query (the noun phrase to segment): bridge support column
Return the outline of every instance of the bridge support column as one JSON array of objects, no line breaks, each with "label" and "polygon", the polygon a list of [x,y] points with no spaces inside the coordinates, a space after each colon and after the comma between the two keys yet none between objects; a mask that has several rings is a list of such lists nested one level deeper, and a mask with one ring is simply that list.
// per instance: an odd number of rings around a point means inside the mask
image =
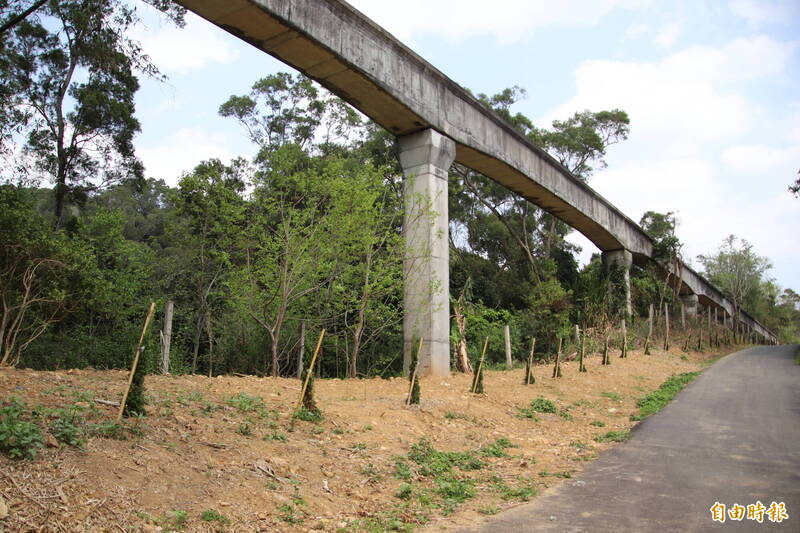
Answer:
[{"label": "bridge support column", "polygon": [[632,254],[627,250],[617,250],[603,251],[601,255],[602,262],[605,268],[610,272],[612,268],[620,267],[623,275],[622,280],[614,280],[621,284],[621,288],[624,292],[624,310],[627,317],[632,316],[632,309],[630,285],[630,270],[632,263]]},{"label": "bridge support column", "polygon": [[449,333],[449,308],[448,171],[455,157],[455,142],[431,129],[398,138],[399,158],[404,174],[404,235],[406,247],[404,261],[404,316],[403,327],[404,349],[404,371],[409,372],[415,340],[424,339],[419,361],[419,374],[424,375],[445,376],[449,374],[450,364]]},{"label": "bridge support column", "polygon": [[687,315],[693,319],[697,319],[699,304],[699,297],[695,294],[688,294],[680,297],[685,307]]}]

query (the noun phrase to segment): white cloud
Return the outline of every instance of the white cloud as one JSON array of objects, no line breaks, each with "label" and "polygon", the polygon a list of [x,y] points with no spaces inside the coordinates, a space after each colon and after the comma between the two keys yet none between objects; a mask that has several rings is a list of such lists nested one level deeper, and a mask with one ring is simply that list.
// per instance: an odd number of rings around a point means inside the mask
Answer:
[{"label": "white cloud", "polygon": [[166,73],[184,73],[202,68],[211,63],[231,63],[239,57],[238,52],[222,30],[191,13],[187,13],[185,28],[177,28],[171,25],[161,25],[155,28],[137,28],[132,37],[140,42],[143,50],[160,70]]},{"label": "white cloud", "polygon": [[651,28],[647,23],[640,23],[642,22],[632,24],[627,28],[624,34],[624,39],[635,39],[640,37],[650,32]]},{"label": "white cloud", "polygon": [[632,138],[637,139],[647,138],[650,143],[661,142],[660,148],[672,155],[692,155],[703,142],[728,138],[748,131],[760,110],[745,98],[737,82],[771,79],[782,74],[790,63],[796,48],[793,44],[780,43],[766,36],[735,40],[720,48],[693,46],[669,55],[657,62],[632,62],[605,60],[588,60],[580,64],[575,71],[576,95],[546,115],[543,122],[548,123],[553,119],[568,116],[577,110],[621,108],[628,112],[631,118]]},{"label": "white cloud", "polygon": [[666,49],[670,49],[681,34],[683,30],[682,24],[672,23],[662,28],[656,35],[653,42],[658,48],[666,50]]},{"label": "white cloud", "polygon": [[782,148],[760,144],[738,144],[729,147],[722,152],[721,159],[726,168],[730,171],[742,174],[749,174],[764,175],[775,172],[790,176],[793,166],[800,165],[800,146]]},{"label": "white cloud", "polygon": [[794,0],[731,0],[730,7],[734,14],[744,19],[750,24],[754,26],[760,26],[766,24],[787,24],[796,23],[800,12],[800,5]]},{"label": "white cloud", "polygon": [[176,185],[182,174],[191,170],[201,161],[212,158],[218,158],[226,162],[235,156],[236,151],[228,146],[228,140],[225,135],[214,133],[198,128],[182,128],[173,133],[163,142],[156,145],[142,146],[137,146],[137,153],[145,165],[145,176],[159,179],[163,179],[170,185]]},{"label": "white cloud", "polygon": [[616,9],[634,9],[650,2],[648,0],[563,0],[556,2],[545,0],[495,0],[489,5],[483,0],[438,1],[422,0],[406,0],[402,2],[377,2],[373,0],[350,0],[353,5],[402,40],[408,40],[417,35],[434,33],[456,42],[475,36],[490,35],[500,43],[507,44],[517,41],[531,34],[538,28],[549,26],[579,27],[596,25],[607,15]]}]

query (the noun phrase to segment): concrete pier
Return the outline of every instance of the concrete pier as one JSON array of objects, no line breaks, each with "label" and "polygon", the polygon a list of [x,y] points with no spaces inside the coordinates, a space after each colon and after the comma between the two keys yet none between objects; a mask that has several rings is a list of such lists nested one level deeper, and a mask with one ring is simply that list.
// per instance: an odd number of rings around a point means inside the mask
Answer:
[{"label": "concrete pier", "polygon": [[405,214],[404,221],[405,252],[404,263],[404,370],[408,373],[413,350],[417,349],[415,340],[424,339],[419,361],[419,375],[447,376],[450,368],[449,318],[448,170],[455,157],[456,146],[452,140],[431,129],[398,138],[400,162],[405,176],[404,185]]},{"label": "concrete pier", "polygon": [[630,285],[630,270],[632,263],[632,253],[624,249],[616,250],[603,251],[601,255],[602,262],[605,268],[608,269],[619,266],[623,268],[623,278],[622,282],[623,286],[619,288],[624,290],[624,301],[626,317],[632,316],[632,309]]},{"label": "concrete pier", "polygon": [[698,314],[699,302],[699,297],[695,294],[689,294],[687,295],[683,295],[680,297],[685,307],[687,315],[688,316],[696,320]]}]

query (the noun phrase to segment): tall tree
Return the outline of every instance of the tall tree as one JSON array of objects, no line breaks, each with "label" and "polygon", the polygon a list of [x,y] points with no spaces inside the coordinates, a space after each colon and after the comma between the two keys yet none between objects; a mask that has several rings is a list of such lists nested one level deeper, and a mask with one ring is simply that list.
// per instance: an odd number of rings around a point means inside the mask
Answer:
[{"label": "tall tree", "polygon": [[[34,161],[37,171],[55,182],[55,226],[63,225],[65,204],[70,200],[78,199],[88,190],[99,185],[142,177],[142,165],[135,156],[132,140],[140,125],[134,116],[134,95],[139,86],[136,73],[159,77],[159,72],[135,41],[127,36],[130,29],[138,23],[135,6],[121,0],[51,0],[19,22],[4,36],[0,54],[0,73],[8,82],[4,89],[6,102],[0,115],[0,123],[6,135],[0,141],[9,142],[8,128],[24,131],[26,137],[24,153]],[[183,9],[163,0],[149,1],[178,23],[182,23]]]},{"label": "tall tree", "polygon": [[759,289],[767,272],[772,266],[769,260],[756,254],[752,244],[743,239],[739,239],[733,235],[729,235],[723,242],[716,253],[712,255],[698,255],[698,259],[704,267],[705,273],[709,280],[722,289],[725,294],[732,300],[734,308],[734,319],[738,321],[744,303],[757,297],[756,293]]}]

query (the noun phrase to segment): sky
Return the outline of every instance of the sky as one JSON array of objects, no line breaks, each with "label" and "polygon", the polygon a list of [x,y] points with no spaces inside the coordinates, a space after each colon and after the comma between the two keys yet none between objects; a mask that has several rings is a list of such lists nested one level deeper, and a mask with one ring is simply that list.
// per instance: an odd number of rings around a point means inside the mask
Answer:
[{"label": "sky", "polygon": [[[754,244],[755,252],[772,260],[771,276],[782,286],[800,291],[800,201],[786,191],[800,171],[800,0],[516,0],[354,0],[350,3],[378,23],[457,83],[477,93],[494,94],[514,85],[524,88],[528,95],[511,109],[531,117],[540,128],[583,110],[624,109],[631,119],[629,140],[608,148],[607,165],[590,179],[589,185],[636,222],[645,211],[675,212],[685,261],[698,268],[697,254],[713,254],[726,236],[733,234]],[[256,80],[268,74],[292,69],[189,12],[185,29],[176,29],[142,8],[144,24],[134,36],[169,80],[164,84],[146,78],[137,97],[137,113],[143,128],[135,143],[148,175],[172,184],[204,158],[251,157],[255,151],[236,122],[217,115],[217,109],[231,94],[246,94]],[[598,249],[575,231],[568,238],[582,248],[582,263]]]}]

